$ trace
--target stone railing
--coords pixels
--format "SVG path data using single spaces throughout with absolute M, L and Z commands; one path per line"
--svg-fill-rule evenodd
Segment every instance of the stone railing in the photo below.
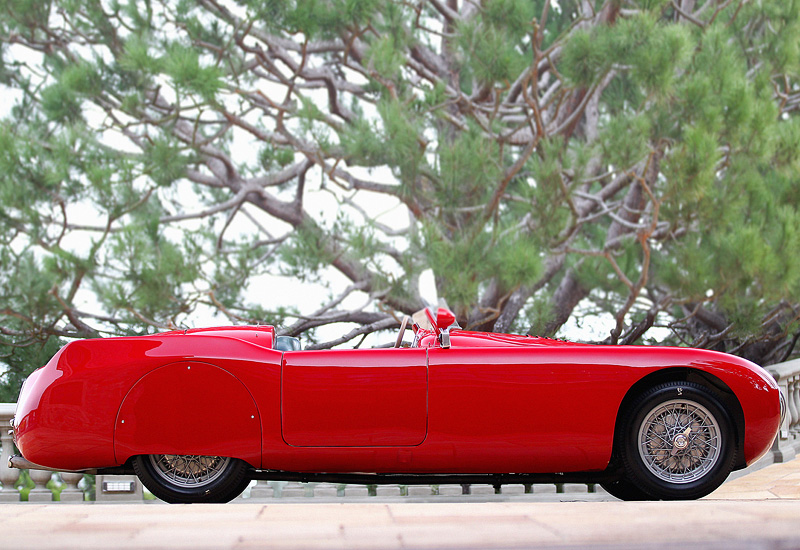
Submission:
M 92 500 L 105 501 L 114 500 L 141 502 L 150 498 L 134 476 L 97 476 L 93 484 L 90 477 L 82 474 L 36 470 L 20 470 L 8 467 L 8 459 L 14 449 L 12 438 L 8 432 L 16 404 L 0 403 L 0 442 L 2 449 L 0 456 L 0 502 L 19 502 L 26 498 L 30 502 L 76 502 Z M 492 485 L 423 485 L 418 486 L 384 485 L 373 486 L 346 484 L 257 481 L 236 501 L 254 501 L 264 499 L 301 497 L 352 498 L 387 497 L 422 498 L 438 496 L 479 495 L 496 494 Z M 766 368 L 778 383 L 787 405 L 786 415 L 770 454 L 762 459 L 760 465 L 791 460 L 800 454 L 800 360 L 793 360 Z M 540 495 L 564 493 L 586 493 L 603 492 L 599 486 L 580 484 L 502 485 L 499 494 L 508 496 L 528 494 Z
M 786 401 L 787 408 L 784 421 L 773 446 L 773 456 L 775 462 L 784 462 L 792 459 L 800 453 L 800 359 L 797 359 L 767 367 L 768 372 L 775 378 Z

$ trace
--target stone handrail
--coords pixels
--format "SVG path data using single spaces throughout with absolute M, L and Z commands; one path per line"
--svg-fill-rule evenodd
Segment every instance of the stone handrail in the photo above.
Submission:
M 348 484 L 280 482 L 257 481 L 239 500 L 297 497 L 367 497 L 371 496 L 398 497 L 426 497 L 436 495 L 454 496 L 464 494 L 485 495 L 496 493 L 492 485 L 428 485 L 403 487 L 398 485 L 369 486 Z M 126 477 L 132 484 L 130 489 L 114 495 L 114 488 L 126 484 L 104 482 L 104 477 L 108 480 L 117 480 L 117 476 L 97 476 L 95 494 L 90 487 L 85 489 L 79 488 L 84 474 L 31 470 L 27 472 L 34 485 L 26 497 L 32 502 L 53 502 L 54 492 L 59 494 L 60 502 L 83 501 L 89 496 L 96 496 L 97 500 L 126 500 L 130 502 L 142 502 L 143 494 L 137 480 L 131 476 Z M 786 403 L 786 414 L 782 425 L 773 445 L 771 453 L 762 460 L 762 464 L 789 461 L 800 453 L 800 359 L 766 367 L 768 372 L 776 379 Z M 0 403 L 0 443 L 2 450 L 0 457 L 0 502 L 20 502 L 23 494 L 17 487 L 21 474 L 20 470 L 8 467 L 8 459 L 15 450 L 9 430 L 16 406 L 14 403 Z M 520 495 L 525 493 L 602 492 L 599 486 L 579 484 L 525 486 L 521 485 L 503 485 L 500 494 L 509 495 Z M 53 491 L 45 486 L 53 480 L 60 489 Z

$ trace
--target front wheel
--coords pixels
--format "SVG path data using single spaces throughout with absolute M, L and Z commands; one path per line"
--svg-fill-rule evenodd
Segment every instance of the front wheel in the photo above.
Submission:
M 133 458 L 134 471 L 145 486 L 157 497 L 169 503 L 221 503 L 228 502 L 242 493 L 249 483 L 248 464 L 241 460 L 228 457 L 184 455 L 140 455 Z
M 641 396 L 630 409 L 623 426 L 621 452 L 627 480 L 654 499 L 673 500 L 697 499 L 710 493 L 723 483 L 732 469 L 736 456 L 735 437 L 732 422 L 724 407 L 712 393 L 701 385 L 687 382 L 672 382 L 656 386 Z

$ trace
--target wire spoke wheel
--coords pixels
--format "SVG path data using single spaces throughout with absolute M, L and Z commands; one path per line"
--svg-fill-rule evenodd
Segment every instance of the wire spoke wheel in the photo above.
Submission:
M 167 502 L 176 503 L 211 502 L 228 502 L 240 494 L 250 482 L 249 464 L 237 458 L 214 456 L 153 454 L 136 456 L 131 460 L 135 472 L 145 486 L 157 497 Z
M 209 484 L 219 477 L 226 469 L 231 460 L 229 457 L 182 455 L 149 455 L 150 461 L 154 468 L 155 473 L 162 477 L 167 481 L 181 487 L 190 488 L 202 487 Z
M 622 480 L 651 499 L 679 500 L 700 498 L 710 493 L 722 484 L 734 466 L 737 454 L 735 426 L 725 405 L 712 390 L 695 382 L 679 381 L 662 383 L 644 392 L 628 407 L 618 432 L 619 454 L 623 468 Z M 624 491 L 621 497 L 633 499 L 638 495 L 634 492 Z
M 689 483 L 703 477 L 717 462 L 721 453 L 719 423 L 709 410 L 695 402 L 682 399 L 674 399 L 653 408 L 640 426 L 638 437 L 640 455 L 647 468 L 658 478 L 671 483 Z

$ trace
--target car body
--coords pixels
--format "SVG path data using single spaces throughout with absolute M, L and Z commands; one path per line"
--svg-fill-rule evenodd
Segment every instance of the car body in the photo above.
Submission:
M 730 471 L 752 464 L 770 448 L 781 421 L 782 402 L 776 382 L 760 367 L 740 358 L 708 350 L 644 346 L 605 346 L 578 344 L 541 338 L 458 330 L 450 311 L 425 310 L 430 323 L 414 322 L 415 341 L 410 347 L 307 351 L 279 336 L 271 326 L 194 329 L 144 336 L 72 341 L 24 382 L 13 421 L 15 441 L 22 455 L 14 465 L 62 470 L 119 473 L 135 471 L 155 495 L 172 502 L 223 501 L 236 497 L 252 478 L 415 483 L 489 480 L 492 484 L 557 480 L 601 482 L 611 493 L 626 499 L 698 498 L 720 485 Z

